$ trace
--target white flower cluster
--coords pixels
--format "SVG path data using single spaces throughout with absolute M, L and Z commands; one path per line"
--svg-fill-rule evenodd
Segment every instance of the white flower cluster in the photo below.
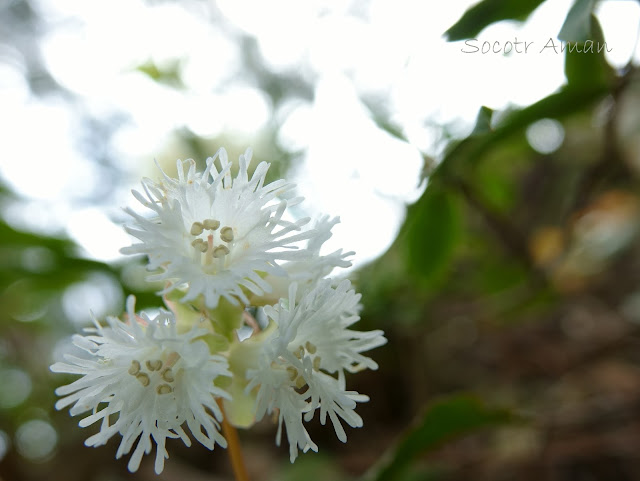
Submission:
M 52 364 L 51 371 L 83 376 L 58 390 L 57 410 L 70 406 L 71 415 L 88 414 L 79 422 L 82 428 L 100 421 L 100 431 L 86 440 L 88 446 L 101 446 L 118 433 L 122 438 L 116 457 L 133 452 L 127 468 L 136 472 L 143 456 L 156 444 L 155 472 L 162 472 L 167 455 L 166 438 L 179 438 L 190 446 L 190 435 L 209 449 L 228 444 L 220 432 L 221 422 L 246 428 L 270 413 L 278 418 L 277 441 L 279 445 L 284 422 L 293 463 L 299 450 L 318 450 L 303 424 L 318 412 L 322 425 L 328 416 L 340 441 L 347 441 L 342 422 L 354 427 L 362 427 L 362 419 L 355 411 L 356 403 L 367 401 L 368 397 L 346 389 L 345 373 L 378 368 L 375 362 L 361 353 L 386 343 L 382 331 L 359 332 L 349 329 L 358 319 L 360 297 L 346 280 L 338 282 L 327 277 L 335 267 L 349 267 L 348 255 L 340 250 L 324 256 L 319 253 L 339 219 L 322 218 L 313 223 L 308 219 L 287 221 L 287 209 L 303 199 L 290 196 L 293 185 L 281 180 L 264 185 L 269 164 L 261 162 L 249 177 L 250 149 L 239 157 L 239 170 L 234 179 L 225 149 L 220 149 L 201 174 L 192 160 L 178 163 L 178 179 L 164 175 L 160 182 L 143 179 L 144 194 L 134 191 L 134 196 L 153 213 L 149 218 L 127 209 L 134 221 L 126 230 L 140 241 L 122 251 L 129 254 L 142 254 L 148 257 L 149 280 L 165 282 L 166 287 L 161 293 L 171 310 L 161 309 L 155 317 L 135 312 L 135 298 L 128 298 L 124 320 L 108 316 L 105 327 L 96 322 L 84 336 L 74 335 L 74 344 L 84 352 L 82 356 L 65 355 L 65 361 Z M 269 324 L 262 329 L 249 313 L 251 308 L 263 309 Z M 240 342 L 237 332 L 244 325 L 252 326 L 254 334 Z

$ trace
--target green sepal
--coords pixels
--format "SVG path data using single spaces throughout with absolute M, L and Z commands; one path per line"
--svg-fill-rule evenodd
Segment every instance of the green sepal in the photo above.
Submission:
M 217 376 L 214 380 L 213 382 L 214 386 L 225 390 L 229 392 L 233 382 L 232 378 L 227 376 Z
M 229 340 L 225 336 L 215 333 L 210 333 L 205 335 L 198 338 L 198 340 L 202 340 L 208 345 L 209 349 L 212 354 L 228 351 L 230 344 Z
M 195 308 L 192 304 L 179 302 L 183 296 L 184 298 L 184 292 L 177 290 L 173 290 L 164 296 L 163 299 L 167 307 L 174 313 L 176 320 L 176 326 L 179 333 L 184 333 L 190 331 L 196 324 L 201 324 L 205 316 L 202 311 Z
M 236 338 L 235 331 L 241 327 L 243 323 L 243 317 L 244 307 L 240 305 L 235 305 L 224 298 L 220 298 L 218 305 L 215 309 L 204 309 L 213 326 L 214 331 L 218 334 L 225 337 L 229 342 L 233 342 Z
M 247 380 L 238 381 L 240 379 L 234 376 L 230 386 L 224 388 L 231 396 L 233 400 L 224 399 L 224 409 L 227 419 L 233 426 L 241 428 L 249 428 L 255 423 L 256 401 L 256 391 L 255 389 L 248 393 L 246 391 Z
M 233 375 L 231 385 L 225 389 L 232 395 L 232 401 L 224 400 L 224 407 L 227 418 L 233 426 L 245 428 L 250 427 L 255 421 L 257 388 L 247 392 L 246 388 L 248 384 L 247 373 L 248 369 L 255 369 L 260 361 L 260 354 L 263 344 L 268 338 L 275 326 L 272 322 L 267 328 L 242 342 L 236 341 L 231 344 L 228 357 L 229 369 Z

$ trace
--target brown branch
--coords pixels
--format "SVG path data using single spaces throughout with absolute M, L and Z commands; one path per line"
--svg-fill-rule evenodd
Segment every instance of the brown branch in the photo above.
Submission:
M 493 231 L 507 249 L 516 257 L 529 267 L 533 267 L 533 263 L 525 239 L 509 220 L 487 204 L 473 188 L 470 184 L 458 177 L 447 177 L 447 183 L 458 190 L 463 196 L 469 205 L 475 209 L 482 216 L 486 223 Z
M 607 113 L 607 118 L 604 128 L 604 139 L 603 150 L 599 161 L 594 164 L 584 174 L 577 188 L 572 207 L 569 211 L 569 215 L 586 205 L 591 194 L 603 180 L 617 173 L 620 177 L 629 176 L 628 168 L 622 160 L 622 156 L 618 148 L 617 139 L 618 123 L 620 107 L 620 98 L 631 80 L 632 76 L 636 70 L 630 63 L 625 69 L 624 73 L 617 81 L 611 92 L 611 104 Z

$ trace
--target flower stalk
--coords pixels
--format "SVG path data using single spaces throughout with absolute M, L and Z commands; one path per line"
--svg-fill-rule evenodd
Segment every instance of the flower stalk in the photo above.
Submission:
M 244 461 L 238 434 L 236 428 L 230 423 L 225 415 L 222 422 L 222 432 L 228 443 L 227 448 L 234 475 L 236 481 L 249 481 L 249 478 Z M 222 400 L 219 399 L 217 402 L 224 416 L 224 408 Z

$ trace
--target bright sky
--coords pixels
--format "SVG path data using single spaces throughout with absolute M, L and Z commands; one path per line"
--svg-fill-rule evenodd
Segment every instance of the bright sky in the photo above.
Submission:
M 525 105 L 548 95 L 563 83 L 563 56 L 539 49 L 557 35 L 571 2 L 567 0 L 546 1 L 524 26 L 505 21 L 483 31 L 474 45 L 522 41 L 531 44 L 527 53 L 464 53 L 465 43 L 445 43 L 441 34 L 460 17 L 472 2 L 465 0 L 438 3 L 383 0 L 323 1 L 275 0 L 271 1 L 221 0 L 216 5 L 195 1 L 196 8 L 187 11 L 176 2 L 41 0 L 33 3 L 47 21 L 42 50 L 46 64 L 57 82 L 79 95 L 88 110 L 98 117 L 124 111 L 134 119 L 117 133 L 114 146 L 124 170 L 131 174 L 131 183 L 113 193 L 113 208 L 83 207 L 82 198 L 99 188 L 102 176 L 76 149 L 78 126 L 68 102 L 56 98 L 39 99 L 30 95 L 15 52 L 0 52 L 0 126 L 5 134 L 0 145 L 0 174 L 25 201 L 8 209 L 9 221 L 53 232 L 62 226 L 94 257 L 106 260 L 118 259 L 118 249 L 130 242 L 120 226 L 109 220 L 120 207 L 133 201 L 128 192 L 155 157 L 170 163 L 167 150 L 173 131 L 185 126 L 203 137 L 227 132 L 252 141 L 273 116 L 283 125 L 278 140 L 283 148 L 303 152 L 292 172 L 311 211 L 338 215 L 343 219 L 327 249 L 357 250 L 356 265 L 376 257 L 390 245 L 402 221 L 405 205 L 421 195 L 416 183 L 422 166 L 421 153 L 437 156 L 442 151 L 437 125 L 448 125 L 461 136 L 469 129 L 481 104 L 498 110 L 510 104 Z M 254 37 L 267 64 L 275 72 L 295 71 L 311 81 L 315 89 L 313 101 L 293 100 L 275 110 L 268 97 L 242 76 L 238 32 Z M 640 12 L 638 2 L 610 1 L 601 2 L 598 13 L 610 49 L 609 60 L 618 67 L 633 57 L 640 59 L 636 41 Z M 153 82 L 134 68 L 150 60 L 160 65 L 181 58 L 186 89 L 178 90 Z M 363 96 L 382 99 L 391 119 L 402 128 L 411 143 L 400 142 L 377 127 L 359 99 Z M 255 159 L 268 160 L 254 146 Z

